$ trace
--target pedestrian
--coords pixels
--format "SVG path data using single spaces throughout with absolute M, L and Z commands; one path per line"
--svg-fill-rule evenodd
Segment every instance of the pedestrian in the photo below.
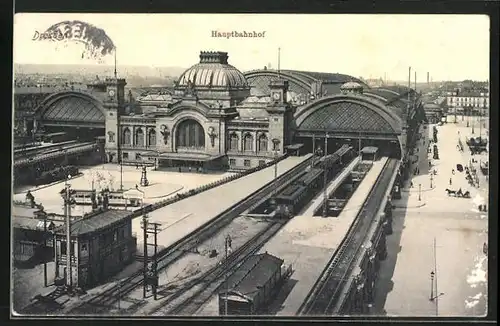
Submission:
M 452 169 L 452 175 L 455 175 L 455 171 L 456 170 Z
M 452 178 L 450 178 L 449 181 L 449 185 L 452 185 Z
M 413 188 L 413 182 L 411 180 L 410 184 L 410 188 Z

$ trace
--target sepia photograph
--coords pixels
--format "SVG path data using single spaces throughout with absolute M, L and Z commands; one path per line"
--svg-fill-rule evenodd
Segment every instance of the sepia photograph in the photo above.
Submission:
M 275 316 L 485 317 L 488 309 L 488 259 L 490 87 L 490 21 L 487 15 L 316 14 L 157 14 L 19 13 L 14 16 L 13 61 L 11 256 L 11 317 L 62 317 Z

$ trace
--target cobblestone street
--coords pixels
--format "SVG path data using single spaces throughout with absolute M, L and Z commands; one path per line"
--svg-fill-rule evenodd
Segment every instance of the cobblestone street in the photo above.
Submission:
M 465 145 L 465 137 L 478 136 L 477 128 L 475 135 L 471 135 L 471 128 L 467 128 L 464 121 L 458 120 L 458 124 L 450 123 L 438 127 L 438 140 L 439 160 L 432 160 L 432 154 L 427 153 L 427 141 L 432 135 L 432 125 L 422 131 L 422 139 L 419 143 L 418 160 L 415 165 L 420 171 L 403 191 L 402 199 L 394 202 L 393 229 L 394 233 L 387 238 L 388 258 L 382 263 L 373 314 L 384 314 L 398 316 L 479 316 L 486 314 L 487 282 L 487 258 L 483 251 L 483 243 L 487 241 L 488 217 L 486 212 L 479 212 L 477 205 L 487 203 L 488 193 L 488 181 L 480 172 L 479 161 L 487 160 L 487 154 L 475 155 L 476 167 L 480 182 L 480 189 L 467 185 L 464 172 L 452 174 L 452 169 L 456 169 L 456 163 L 468 167 L 471 156 L 466 148 L 462 153 L 456 147 L 460 136 Z M 471 194 L 471 198 L 448 197 L 445 188 L 468 190 Z M 429 300 L 431 296 L 431 274 L 434 270 L 436 279 L 432 292 L 432 296 L 441 295 L 435 300 Z M 430 171 L 436 170 L 437 174 L 431 177 L 429 173 L 429 161 L 431 162 Z M 434 238 L 437 243 L 434 251 Z M 448 183 L 452 177 L 452 186 Z

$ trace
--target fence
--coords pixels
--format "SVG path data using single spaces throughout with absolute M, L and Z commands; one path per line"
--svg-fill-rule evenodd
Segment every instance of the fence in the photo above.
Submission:
M 278 158 L 263 165 L 252 168 L 231 176 L 225 177 L 221 179 L 208 184 L 203 185 L 198 187 L 182 193 L 178 193 L 175 197 L 168 198 L 153 204 L 150 204 L 142 208 L 138 209 L 133 212 L 133 217 L 137 217 L 150 212 L 174 203 L 183 199 L 190 197 L 219 186 L 230 182 L 266 168 L 278 163 L 288 157 L 288 153 Z

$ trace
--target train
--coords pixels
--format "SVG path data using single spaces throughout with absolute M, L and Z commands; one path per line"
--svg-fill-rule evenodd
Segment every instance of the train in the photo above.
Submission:
M 44 134 L 39 136 L 43 142 L 48 143 L 59 143 L 67 141 L 72 140 L 69 134 L 65 132 L 55 132 L 57 133 L 52 133 Z
M 324 185 L 324 173 L 327 173 L 326 179 L 330 180 L 340 172 L 345 164 L 350 162 L 355 154 L 352 146 L 344 145 L 333 154 L 322 157 L 317 161 L 302 174 L 275 197 L 272 200 L 276 208 L 276 216 L 282 218 L 288 218 L 295 215 L 300 209 L 304 207 L 307 202 L 311 200 Z

